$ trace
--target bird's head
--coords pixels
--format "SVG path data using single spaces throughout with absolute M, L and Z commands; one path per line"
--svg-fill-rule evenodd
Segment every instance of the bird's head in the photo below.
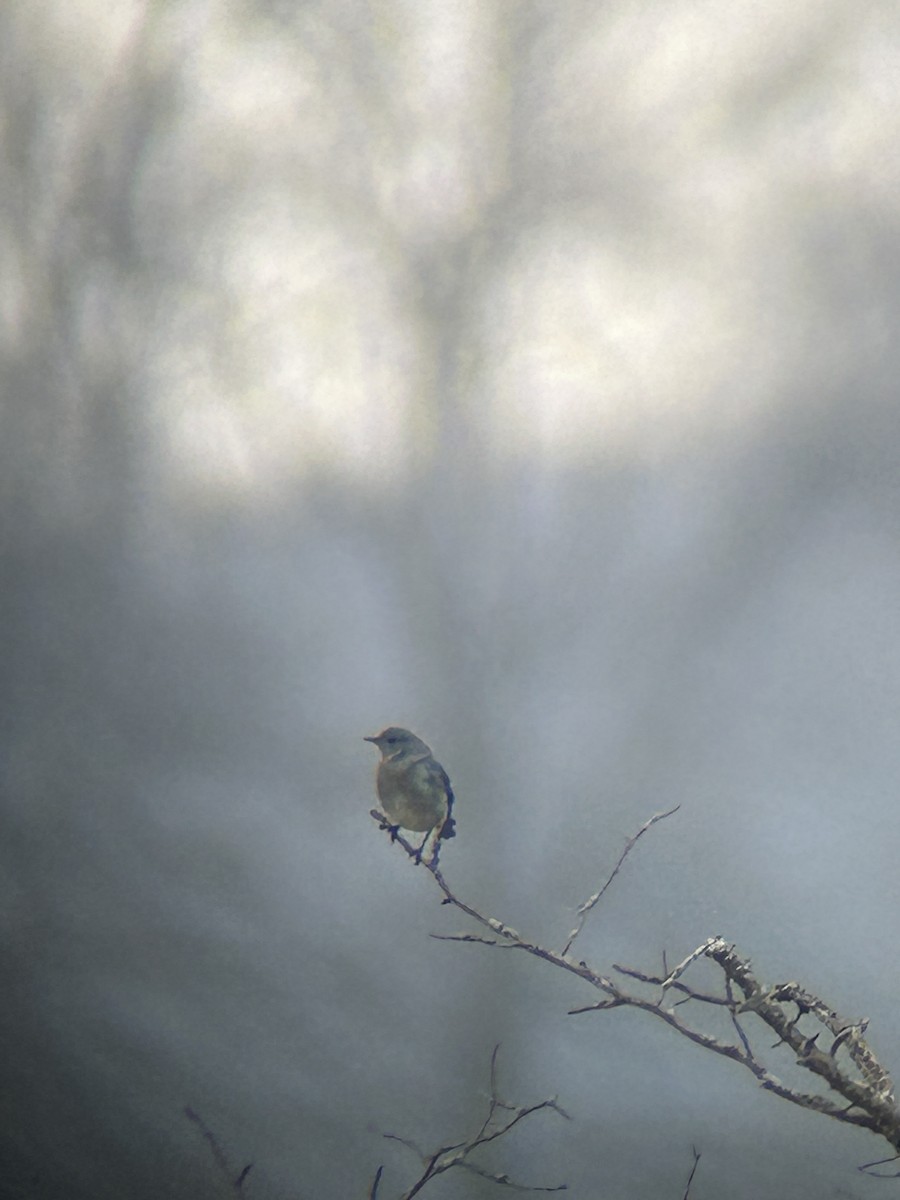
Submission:
M 419 754 L 424 753 L 429 755 L 430 749 L 424 742 L 409 730 L 399 727 L 388 727 L 378 735 L 365 737 L 363 740 L 369 741 L 378 747 L 382 754 L 383 758 L 398 757 L 414 753 Z

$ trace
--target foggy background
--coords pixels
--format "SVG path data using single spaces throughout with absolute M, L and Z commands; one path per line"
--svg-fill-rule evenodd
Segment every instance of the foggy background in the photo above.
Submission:
M 0 12 L 0 259 L 2 567 L 2 1195 L 66 1200 L 223 1195 L 209 1150 L 182 1108 L 198 1110 L 238 1168 L 252 1160 L 248 1198 L 363 1197 L 380 1162 L 384 1198 L 411 1184 L 419 1164 L 387 1131 L 431 1147 L 463 1139 L 483 1118 L 491 1048 L 499 1040 L 501 1091 L 522 1104 L 556 1093 L 573 1120 L 542 1114 L 482 1160 L 518 1180 L 609 1200 L 680 1197 L 696 1145 L 703 1154 L 692 1197 L 881 1197 L 855 1166 L 888 1153 L 881 1141 L 760 1092 L 746 1071 L 696 1048 L 637 1011 L 566 1016 L 595 994 L 540 961 L 428 938 L 467 927 L 371 820 L 376 754 L 361 738 L 400 723 L 428 740 L 456 786 L 458 834 L 442 857 L 459 897 L 556 948 L 633 833 L 656 810 L 683 807 L 644 838 L 576 945 L 599 970 L 621 961 L 655 971 L 721 932 L 769 983 L 795 978 L 842 1013 L 872 1018 L 867 1038 L 886 1066 L 900 1072 L 898 1001 L 900 593 L 896 312 L 900 298 L 900 14 L 894 4 L 850 0 L 637 2 L 253 0 L 11 2 Z M 491 1183 L 453 1172 L 425 1191 L 429 1198 L 498 1196 Z

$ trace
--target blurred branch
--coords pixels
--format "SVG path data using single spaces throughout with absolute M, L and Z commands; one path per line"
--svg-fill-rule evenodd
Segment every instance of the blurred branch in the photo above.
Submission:
M 874 1178 L 887 1179 L 900 1178 L 900 1171 L 890 1172 L 883 1172 L 875 1171 L 873 1168 L 884 1165 L 888 1163 L 895 1163 L 900 1160 L 900 1155 L 895 1155 L 887 1158 L 860 1165 L 858 1169 L 862 1172 Z
M 185 1116 L 200 1129 L 202 1135 L 209 1145 L 212 1156 L 216 1164 L 231 1190 L 237 1195 L 242 1195 L 243 1185 L 253 1165 L 249 1163 L 235 1176 L 220 1145 L 214 1134 L 199 1115 L 187 1105 L 184 1109 Z
M 637 1008 L 655 1017 L 695 1044 L 740 1064 L 754 1075 L 761 1086 L 798 1106 L 867 1129 L 884 1138 L 895 1149 L 900 1149 L 900 1116 L 889 1075 L 863 1038 L 868 1023 L 843 1017 L 794 981 L 769 987 L 756 980 L 749 962 L 720 936 L 708 938 L 670 970 L 658 976 L 629 967 L 613 966 L 618 974 L 654 988 L 651 995 L 626 990 L 621 983 L 567 954 L 581 926 L 576 929 L 561 953 L 526 939 L 510 926 L 471 907 L 453 893 L 436 863 L 424 863 L 444 896 L 443 901 L 467 914 L 488 933 L 431 934 L 438 940 L 472 942 L 497 948 L 521 950 L 579 978 L 603 995 L 595 1003 L 569 1011 L 573 1014 L 623 1007 Z M 823 1080 L 834 1096 L 802 1092 L 775 1077 L 753 1046 L 740 1018 L 753 1014 L 778 1035 L 775 1046 L 784 1045 L 792 1051 L 797 1065 Z M 688 1004 L 729 1011 L 736 1041 L 724 1041 L 682 1019 L 676 1010 Z M 699 961 L 716 963 L 723 975 L 723 996 L 695 989 L 683 979 Z M 417 849 L 397 833 L 394 838 L 414 861 Z M 578 912 L 589 912 L 615 875 L 615 869 L 607 883 Z M 626 853 L 651 824 L 669 814 L 660 814 L 647 822 L 626 847 Z M 826 1032 L 831 1040 L 825 1049 L 816 1044 Z M 680 996 L 673 1007 L 667 1004 L 670 991 Z
M 501 1138 L 511 1131 L 519 1122 L 541 1110 L 552 1109 L 568 1120 L 568 1115 L 553 1098 L 526 1106 L 517 1106 L 501 1099 L 498 1091 L 497 1070 L 498 1045 L 494 1048 L 491 1058 L 490 1085 L 490 1102 L 487 1114 L 477 1132 L 465 1141 L 440 1147 L 427 1153 L 410 1140 L 391 1133 L 383 1135 L 386 1139 L 398 1142 L 412 1151 L 420 1158 L 424 1169 L 411 1188 L 403 1193 L 401 1200 L 411 1200 L 434 1178 L 454 1168 L 458 1167 L 498 1184 L 518 1191 L 537 1192 L 555 1192 L 567 1190 L 567 1185 L 541 1186 L 516 1183 L 506 1175 L 492 1172 L 470 1159 L 470 1155 L 479 1148 Z M 375 1200 L 384 1167 L 378 1168 L 368 1200 Z
M 693 1161 L 692 1167 L 688 1178 L 682 1200 L 689 1200 L 690 1193 L 692 1184 L 701 1156 L 694 1146 L 692 1147 Z

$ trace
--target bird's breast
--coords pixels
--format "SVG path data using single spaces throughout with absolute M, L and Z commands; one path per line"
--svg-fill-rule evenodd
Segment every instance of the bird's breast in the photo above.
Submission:
M 398 764 L 385 761 L 380 764 L 377 777 L 377 789 L 384 812 L 392 821 L 407 829 L 418 832 L 428 831 L 446 817 L 446 794 L 423 763 Z

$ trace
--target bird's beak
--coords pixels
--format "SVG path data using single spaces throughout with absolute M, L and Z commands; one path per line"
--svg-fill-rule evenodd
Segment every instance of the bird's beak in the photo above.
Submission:
M 362 739 L 375 744 L 378 744 L 379 738 L 376 736 L 366 736 Z

